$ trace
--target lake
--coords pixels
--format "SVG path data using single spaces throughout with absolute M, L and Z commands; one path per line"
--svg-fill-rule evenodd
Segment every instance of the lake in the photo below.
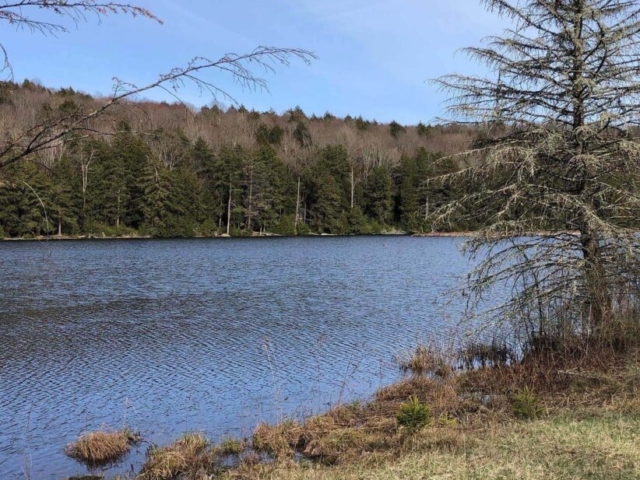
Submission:
M 316 237 L 312 238 L 0 242 L 0 478 L 17 479 L 56 479 L 86 473 L 86 468 L 63 455 L 64 446 L 86 430 L 127 425 L 141 432 L 145 440 L 124 462 L 108 471 L 111 475 L 140 468 L 148 442 L 166 444 L 186 431 L 202 431 L 215 441 L 231 436 L 249 437 L 257 423 L 320 412 L 337 403 L 368 397 L 378 388 L 399 378 L 394 357 L 421 342 L 448 342 L 459 317 L 459 307 L 445 295 L 469 269 L 468 262 L 459 252 L 460 238 L 382 237 Z

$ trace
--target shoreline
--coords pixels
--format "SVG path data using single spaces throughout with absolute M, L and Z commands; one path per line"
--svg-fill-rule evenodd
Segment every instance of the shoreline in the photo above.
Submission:
M 448 238 L 470 237 L 474 235 L 474 232 L 444 232 L 422 233 L 392 232 L 387 233 L 371 234 L 347 234 L 343 235 L 335 234 L 311 234 L 294 236 L 292 235 L 282 235 L 269 233 L 263 234 L 256 234 L 249 236 L 232 236 L 224 234 L 212 236 L 170 237 L 157 237 L 146 235 L 103 236 L 97 235 L 67 235 L 41 236 L 28 238 L 22 237 L 9 237 L 0 239 L 0 242 L 44 242 L 49 241 L 116 240 L 174 240 L 179 239 L 183 240 L 202 239 L 255 239 L 278 238 L 325 238 L 348 237 L 394 237 L 435 238 L 441 237 Z
M 450 232 L 437 232 L 417 233 L 397 231 L 391 231 L 374 234 L 338 234 L 316 233 L 301 235 L 283 235 L 266 232 L 261 234 L 256 232 L 252 235 L 245 235 L 233 236 L 225 234 L 209 236 L 174 237 L 159 237 L 148 235 L 127 235 L 117 236 L 95 235 L 63 235 L 41 236 L 28 238 L 22 237 L 12 237 L 0 238 L 0 242 L 35 242 L 58 241 L 105 240 L 165 240 L 222 239 L 255 239 L 278 238 L 327 238 L 350 237 L 395 237 L 430 238 L 468 238 L 476 236 L 478 232 L 474 231 Z M 544 236 L 555 235 L 580 235 L 574 231 L 536 231 L 523 236 L 538 235 Z
M 285 418 L 275 424 L 259 423 L 249 438 L 230 438 L 215 444 L 199 431 L 187 432 L 169 444 L 149 450 L 141 471 L 126 479 L 167 480 L 171 478 L 194 478 L 202 471 L 225 480 L 359 480 L 363 478 L 427 478 L 444 476 L 464 480 L 483 478 L 516 478 L 521 464 L 530 472 L 526 479 L 567 478 L 621 479 L 640 478 L 640 450 L 636 449 L 640 438 L 640 404 L 635 396 L 629 395 L 628 386 L 638 381 L 635 359 L 621 356 L 609 365 L 590 365 L 578 372 L 575 368 L 581 363 L 568 359 L 555 367 L 545 363 L 517 364 L 497 364 L 460 372 L 445 370 L 414 371 L 398 381 L 377 390 L 371 398 L 333 406 L 324 412 L 304 419 Z M 174 458 L 184 459 L 183 463 L 174 466 L 168 476 L 163 469 Z M 513 463 L 513 450 L 519 451 L 518 464 Z M 79 476 L 67 479 L 95 478 Z

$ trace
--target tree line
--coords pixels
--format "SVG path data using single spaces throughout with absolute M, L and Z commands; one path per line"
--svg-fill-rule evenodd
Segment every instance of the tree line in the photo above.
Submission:
M 111 134 L 88 137 L 68 136 L 55 147 L 0 171 L 0 233 L 5 237 L 30 237 L 48 235 L 75 235 L 116 236 L 134 234 L 162 237 L 273 234 L 370 234 L 396 230 L 418 232 L 431 231 L 430 213 L 456 196 L 456 185 L 430 184 L 427 179 L 457 170 L 459 166 L 432 147 L 458 142 L 461 148 L 467 133 L 430 126 L 405 127 L 396 122 L 386 124 L 355 118 L 338 119 L 328 113 L 321 117 L 307 117 L 299 107 L 279 116 L 273 112 L 250 112 L 243 107 L 223 109 L 216 105 L 187 113 L 183 106 L 146 103 L 145 119 L 135 117 L 136 108 L 128 108 L 112 117 Z M 48 116 L 94 101 L 92 97 L 69 89 L 51 90 L 27 81 L 23 85 L 3 84 L 0 89 L 0 107 L 8 114 L 28 105 L 37 115 Z M 466 229 L 475 227 L 468 222 L 448 225 L 447 229 Z M 11 124 L 19 123 L 20 115 L 15 115 Z

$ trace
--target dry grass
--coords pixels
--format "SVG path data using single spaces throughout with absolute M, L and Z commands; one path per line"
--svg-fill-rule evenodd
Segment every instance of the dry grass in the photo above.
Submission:
M 172 480 L 181 476 L 190 479 L 208 478 L 208 472 L 213 468 L 214 458 L 209 448 L 209 441 L 204 435 L 196 433 L 188 433 L 169 446 L 161 448 L 152 446 L 147 453 L 147 459 L 138 478 L 140 480 Z
M 404 373 L 410 373 L 416 376 L 421 376 L 428 375 L 441 378 L 449 378 L 453 373 L 452 363 L 442 351 L 432 346 L 418 345 L 414 350 L 399 356 L 396 360 L 400 369 Z
M 246 441 L 232 438 L 224 439 L 220 444 L 215 447 L 213 451 L 217 454 L 230 456 L 231 455 L 240 455 L 246 450 L 247 446 Z
M 118 431 L 102 431 L 90 432 L 83 435 L 74 442 L 67 445 L 65 449 L 66 455 L 79 461 L 92 465 L 98 465 L 116 461 L 128 453 L 132 445 L 140 440 L 140 436 L 128 429 L 123 429 Z
M 315 464 L 265 464 L 227 472 L 222 478 L 240 480 L 391 480 L 417 479 L 483 480 L 487 479 L 540 480 L 581 479 L 604 480 L 628 480 L 640 478 L 640 418 L 636 415 L 609 414 L 584 420 L 568 414 L 559 417 L 525 423 L 512 421 L 504 425 L 486 425 L 484 429 L 468 432 L 432 427 L 414 435 L 402 454 L 394 458 L 381 457 L 329 467 Z
M 431 362 L 428 369 L 378 391 L 370 402 L 342 405 L 302 422 L 289 420 L 275 425 L 261 424 L 255 429 L 251 446 L 237 440 L 228 440 L 212 448 L 202 435 L 187 435 L 169 447 L 151 449 L 138 480 L 202 480 L 212 478 L 282 480 L 338 480 L 429 478 L 476 480 L 491 478 L 531 480 L 554 479 L 640 479 L 640 395 L 639 354 L 594 359 L 571 355 L 530 356 L 520 363 L 490 362 L 494 366 L 464 371 L 458 374 L 436 375 Z M 429 425 L 414 429 L 399 427 L 397 415 L 409 398 L 429 406 L 433 418 Z M 513 399 L 532 400 L 533 415 L 524 415 L 532 421 L 523 422 L 516 417 L 524 411 Z M 220 462 L 224 455 L 235 455 L 240 462 L 236 467 L 224 470 Z
M 266 453 L 278 461 L 293 459 L 297 453 L 307 459 L 326 464 L 345 464 L 396 456 L 411 446 L 411 433 L 398 426 L 397 414 L 409 398 L 414 396 L 421 402 L 429 406 L 435 418 L 444 420 L 436 422 L 440 427 L 456 425 L 454 417 L 458 403 L 454 376 L 446 381 L 415 376 L 379 391 L 370 403 L 355 403 L 336 407 L 323 414 L 309 418 L 303 423 L 290 421 L 271 426 L 263 423 L 254 431 L 253 446 L 257 451 Z
M 225 475 L 234 478 L 302 479 L 423 478 L 479 479 L 484 478 L 526 479 L 559 478 L 640 478 L 629 475 L 639 470 L 638 452 L 631 452 L 629 438 L 616 445 L 615 429 L 627 431 L 625 421 L 637 426 L 640 422 L 640 369 L 637 355 L 614 356 L 610 355 L 595 359 L 578 356 L 530 356 L 522 363 L 486 362 L 487 367 L 464 371 L 457 375 L 434 375 L 432 352 L 419 348 L 410 365 L 423 365 L 412 376 L 378 391 L 370 402 L 340 406 L 302 423 L 290 421 L 273 426 L 260 425 L 254 435 L 254 449 L 267 453 L 276 461 L 272 464 L 255 463 L 243 464 Z M 414 432 L 399 427 L 396 417 L 400 408 L 411 396 L 429 406 L 433 415 L 432 425 Z M 530 406 L 536 414 L 527 415 L 531 422 L 525 424 L 517 419 L 522 416 L 522 404 L 514 401 L 522 396 L 536 400 Z M 580 435 L 568 435 L 575 431 L 587 432 L 593 448 L 602 448 L 605 453 L 588 456 L 589 450 L 581 445 Z M 519 468 L 515 459 L 519 448 L 525 449 L 525 467 Z M 627 449 L 615 462 L 606 451 L 610 448 Z M 557 451 L 557 445 L 566 436 L 572 446 Z M 609 416 L 612 411 L 623 419 L 614 421 Z M 304 458 L 304 462 L 292 462 L 296 454 Z M 599 435 L 608 443 L 598 446 Z
M 263 423 L 257 426 L 253 434 L 252 443 L 253 447 L 256 451 L 265 453 L 276 459 L 281 460 L 289 459 L 293 458 L 296 449 L 300 447 L 302 443 L 302 429 L 298 421 L 285 421 L 273 426 Z

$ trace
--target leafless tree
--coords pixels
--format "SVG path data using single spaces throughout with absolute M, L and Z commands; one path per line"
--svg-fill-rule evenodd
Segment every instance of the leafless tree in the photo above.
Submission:
M 100 126 L 97 120 L 117 105 L 121 105 L 143 93 L 155 89 L 162 89 L 179 100 L 176 92 L 188 83 L 216 99 L 220 97 L 235 102 L 233 93 L 222 89 L 210 75 L 214 73 L 230 75 L 241 89 L 267 90 L 267 81 L 256 74 L 256 70 L 266 73 L 274 72 L 277 65 L 288 65 L 295 59 L 308 63 L 315 58 L 314 54 L 305 50 L 293 48 L 259 47 L 246 54 L 227 54 L 219 58 L 195 57 L 184 66 L 174 68 L 163 74 L 156 80 L 142 86 L 134 85 L 120 79 L 114 79 L 113 94 L 98 105 L 75 106 L 76 108 L 53 112 L 24 129 L 16 132 L 6 132 L 0 139 L 0 169 L 37 153 L 56 148 L 71 134 L 75 138 L 97 134 Z M 8 0 L 0 3 L 0 20 L 13 27 L 47 35 L 68 32 L 65 22 L 78 23 L 86 21 L 93 17 L 99 20 L 108 15 L 120 13 L 145 18 L 162 23 L 160 19 L 148 10 L 131 4 L 110 2 L 102 3 L 95 0 Z M 7 50 L 0 42 L 0 49 L 4 57 L 4 71 L 13 74 Z M 55 23 L 51 18 L 61 20 Z M 39 14 L 45 17 L 35 17 Z
M 621 305 L 638 298 L 640 263 L 637 226 L 640 204 L 638 185 L 640 150 L 637 127 L 640 109 L 640 6 L 633 0 L 482 0 L 487 9 L 513 21 L 502 36 L 490 37 L 484 46 L 465 49 L 469 56 L 490 68 L 486 76 L 447 75 L 435 81 L 450 94 L 449 114 L 452 121 L 485 124 L 487 132 L 465 156 L 473 161 L 463 171 L 442 178 L 438 181 L 463 181 L 473 186 L 473 192 L 433 213 L 434 220 L 442 224 L 453 216 L 483 216 L 487 226 L 467 246 L 467 251 L 478 259 L 479 264 L 470 276 L 471 306 L 477 308 L 492 288 L 507 285 L 508 302 L 488 309 L 494 322 L 515 319 L 519 327 L 546 329 L 550 325 L 593 334 L 615 324 Z M 535 319 L 534 325 L 523 323 L 523 318 Z

